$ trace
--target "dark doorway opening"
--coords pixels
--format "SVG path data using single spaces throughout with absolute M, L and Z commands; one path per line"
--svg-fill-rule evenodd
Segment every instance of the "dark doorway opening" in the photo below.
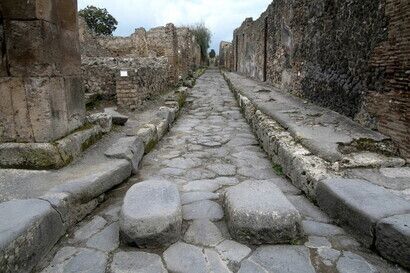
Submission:
M 267 49 L 268 31 L 268 18 L 265 18 L 264 35 L 264 44 L 263 48 L 264 52 L 263 63 L 263 81 L 267 81 Z

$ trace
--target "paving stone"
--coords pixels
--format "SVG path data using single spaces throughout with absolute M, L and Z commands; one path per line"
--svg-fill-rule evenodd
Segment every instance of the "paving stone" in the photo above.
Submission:
M 238 169 L 237 173 L 246 177 L 261 180 L 266 180 L 274 178 L 277 178 L 278 176 L 271 168 L 269 169 L 262 169 L 255 171 L 255 168 L 251 167 L 242 167 Z
M 212 164 L 206 167 L 208 168 L 208 169 L 216 173 L 221 176 L 232 176 L 236 174 L 236 166 L 235 166 L 231 164 Z
M 410 214 L 406 214 L 404 215 L 399 215 L 390 217 L 383 219 L 377 224 L 376 229 L 376 240 L 375 244 L 377 249 L 382 256 L 394 262 L 398 263 L 404 267 L 410 269 Z
M 251 261 L 256 264 L 263 268 L 266 271 L 261 271 L 259 272 L 272 273 L 314 273 L 316 272 L 310 260 L 309 251 L 306 247 L 300 246 L 284 246 L 263 246 L 256 249 L 253 253 L 247 260 Z M 242 269 L 238 272 L 245 273 L 250 273 L 254 271 L 243 270 Z
M 330 223 L 331 219 L 323 212 L 317 207 L 310 202 L 306 197 L 302 196 L 287 196 L 288 200 L 294 205 L 301 215 L 307 218 L 308 219 L 313 220 L 317 222 Z
M 113 260 L 111 264 L 111 269 L 112 273 L 133 273 L 131 272 L 140 273 L 166 273 L 167 271 L 164 267 L 162 262 L 161 257 L 155 254 L 147 253 L 139 251 L 134 251 L 126 252 L 122 251 L 114 254 Z
M 93 219 L 78 229 L 74 232 L 74 236 L 73 240 L 80 241 L 88 239 L 93 235 L 103 229 L 103 228 L 107 223 L 107 221 L 103 218 L 99 216 L 94 216 Z
M 244 245 L 234 241 L 230 240 L 226 240 L 216 246 L 216 249 L 223 259 L 223 260 L 227 261 L 230 266 L 234 268 L 238 268 L 242 260 L 246 257 L 251 253 L 251 249 L 248 247 Z
M 373 241 L 373 228 L 377 221 L 390 216 L 402 214 L 410 213 L 410 202 L 394 195 L 384 188 L 374 185 L 363 180 L 349 179 L 337 179 L 329 179 L 319 183 L 317 187 L 316 196 L 319 206 L 332 217 L 351 226 L 353 230 L 357 233 L 365 244 L 370 245 Z
M 373 266 L 368 263 L 365 259 L 360 256 L 350 252 L 346 251 L 342 255 L 337 262 L 337 266 L 336 267 L 339 273 L 376 273 L 377 271 Z
M 143 141 L 136 137 L 122 137 L 106 151 L 105 155 L 110 158 L 124 159 L 128 160 L 131 164 L 133 169 L 133 173 L 136 174 L 139 168 L 139 164 L 144 154 L 144 145 Z
M 108 256 L 102 252 L 97 250 L 82 248 L 64 247 L 56 254 L 53 260 L 49 266 L 41 272 L 44 273 L 105 273 L 106 265 L 108 260 Z
M 286 194 L 299 195 L 303 193 L 286 179 L 280 177 L 278 178 L 269 179 L 268 181 L 273 183 L 277 186 L 278 186 L 281 191 Z
M 213 172 L 204 169 L 198 168 L 196 169 L 194 169 L 188 170 L 184 176 L 187 180 L 199 180 L 208 179 L 212 179 L 216 178 L 217 175 Z
M 172 183 L 162 180 L 150 180 L 135 184 L 129 189 L 125 197 L 121 212 L 120 222 L 121 234 L 125 241 L 129 243 L 134 243 L 139 246 L 146 247 L 153 247 L 165 245 L 175 242 L 179 239 L 181 231 L 182 219 L 180 199 L 179 193 L 177 187 Z
M 224 262 L 216 251 L 212 249 L 205 249 L 204 252 L 206 259 L 208 263 L 208 267 L 210 272 L 215 273 L 231 273 L 225 262 Z
M 263 268 L 263 267 L 249 259 L 247 259 L 241 263 L 241 266 L 238 272 L 239 273 L 270 273 Z
M 239 180 L 237 178 L 233 177 L 219 177 L 214 180 L 222 186 L 231 186 L 239 184 Z
M 113 223 L 98 233 L 92 236 L 86 243 L 87 247 L 93 248 L 106 252 L 110 252 L 118 248 L 119 244 L 119 227 L 118 223 Z
M 323 262 L 328 266 L 330 266 L 334 264 L 340 256 L 341 254 L 341 252 L 332 248 L 322 247 L 317 250 L 319 256 L 321 257 Z
M 128 120 L 128 116 L 123 115 L 117 112 L 115 109 L 111 108 L 106 108 L 105 107 L 104 112 L 108 114 L 112 117 L 112 122 L 113 124 L 123 126 Z
M 198 220 L 194 220 L 186 232 L 184 238 L 186 242 L 191 244 L 203 246 L 211 246 L 209 247 L 215 246 L 224 240 L 224 238 L 221 233 L 217 226 L 210 221 L 206 219 L 200 219 Z
M 328 247 L 328 248 L 332 247 L 331 243 L 324 237 L 313 236 L 309 236 L 308 238 L 308 242 L 305 243 L 305 246 L 311 248 L 315 248 Z
M 275 184 L 265 181 L 248 181 L 228 189 L 225 196 L 225 206 L 227 217 L 228 226 L 232 237 L 241 242 L 253 244 L 274 243 L 284 243 L 291 242 L 301 237 L 301 216 L 295 208 L 287 199 Z
M 195 246 L 180 242 L 179 242 L 172 245 L 164 252 L 163 257 L 167 268 L 169 272 L 188 273 L 208 273 L 206 260 L 201 248 Z
M 166 161 L 165 164 L 170 167 L 182 169 L 187 169 L 196 167 L 200 165 L 202 163 L 198 160 L 196 160 L 191 158 L 185 159 L 187 158 L 183 158 L 177 157 L 179 158 L 176 158 Z
M 183 186 L 183 191 L 186 192 L 200 191 L 203 192 L 213 192 L 219 189 L 222 186 L 217 182 L 218 181 L 206 179 L 208 180 L 198 180 L 190 182 Z
M 204 219 L 208 219 L 212 221 L 217 221 L 222 219 L 224 215 L 221 206 L 217 203 L 213 201 L 207 200 L 202 200 L 204 201 L 200 201 L 185 205 L 182 207 L 183 215 L 183 219 L 186 220 Z
M 328 236 L 340 235 L 345 234 L 345 231 L 341 228 L 337 226 L 329 224 L 312 221 L 306 220 L 301 222 L 303 223 L 302 224 L 303 230 L 306 235 L 321 236 L 327 237 Z
M 0 272 L 13 272 L 9 269 L 18 268 L 22 272 L 30 272 L 33 266 L 41 259 L 43 255 L 47 254 L 55 244 L 66 231 L 60 216 L 55 209 L 51 207 L 50 203 L 37 199 L 30 199 L 26 200 L 16 200 L 0 203 Z
M 181 194 L 181 201 L 182 205 L 204 200 L 211 200 L 218 199 L 219 197 L 219 195 L 215 193 L 209 192 L 187 192 Z

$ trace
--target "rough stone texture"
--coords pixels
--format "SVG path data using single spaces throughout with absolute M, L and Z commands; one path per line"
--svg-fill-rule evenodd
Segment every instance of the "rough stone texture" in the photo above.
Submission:
M 119 244 L 119 227 L 118 223 L 113 223 L 102 230 L 94 235 L 87 241 L 86 246 L 92 248 L 97 249 L 104 252 L 110 252 L 118 248 Z
M 252 273 L 256 272 L 273 273 L 279 272 L 284 273 L 314 273 L 316 272 L 310 261 L 309 252 L 307 248 L 302 246 L 262 246 L 257 249 L 248 259 L 243 262 L 239 273 Z
M 317 190 L 317 200 L 320 207 L 332 217 L 341 223 L 349 225 L 353 230 L 365 244 L 371 244 L 375 235 L 374 232 L 374 225 L 380 220 L 387 217 L 399 214 L 410 213 L 410 202 L 394 195 L 382 187 L 376 186 L 363 180 L 345 179 L 338 178 L 326 180 L 320 183 Z M 385 204 L 382 206 L 379 204 Z
M 257 181 L 249 181 L 230 188 L 227 191 L 225 195 L 225 206 L 229 230 L 232 237 L 241 242 L 253 244 L 276 243 L 289 243 L 301 237 L 301 217 L 299 213 L 278 188 L 273 183 Z
M 108 256 L 102 252 L 95 250 L 84 248 L 65 247 L 60 250 L 56 255 L 50 265 L 41 272 L 44 273 L 64 273 L 68 272 L 89 273 L 105 273 L 106 265 L 108 261 Z
M 131 252 L 120 252 L 115 254 L 111 266 L 111 271 L 114 273 L 128 273 L 132 272 L 145 273 L 166 273 L 167 271 L 164 266 L 159 255 L 142 252 L 133 251 Z
M 179 193 L 175 185 L 166 181 L 156 181 L 152 180 L 139 183 L 130 188 L 125 197 L 121 212 L 120 221 L 121 232 L 122 236 L 127 243 L 135 244 L 141 247 L 154 247 L 161 246 L 173 243 L 179 239 L 181 231 L 182 217 L 180 199 Z
M 217 221 L 223 218 L 223 211 L 220 205 L 217 203 L 213 201 L 207 200 L 202 200 L 204 201 L 200 201 L 185 205 L 182 207 L 184 220 L 185 220 L 208 219 L 212 221 Z
M 216 247 L 216 249 L 225 261 L 227 261 L 230 266 L 234 268 L 238 268 L 242 260 L 251 253 L 251 249 L 248 247 L 237 242 L 229 240 L 225 240 Z
M 219 195 L 211 192 L 189 192 L 185 193 L 182 193 L 181 196 L 181 201 L 182 205 L 193 203 L 198 201 L 207 200 L 218 199 L 219 197 Z
M 184 241 L 191 244 L 211 247 L 215 246 L 224 240 L 224 238 L 221 233 L 217 226 L 210 221 L 206 219 L 200 219 L 198 220 L 194 220 L 186 232 L 184 237 Z
M 234 69 L 234 65 L 233 60 L 234 62 L 234 56 L 233 47 L 232 43 L 231 43 L 223 41 L 220 43 L 219 56 L 219 67 L 226 70 L 231 71 Z
M 368 263 L 365 259 L 360 256 L 350 252 L 344 252 L 337 262 L 337 267 L 338 272 L 343 273 L 376 273 L 377 271 L 373 266 Z
M 207 264 L 203 253 L 201 248 L 183 243 L 179 242 L 169 247 L 163 254 L 165 263 L 167 268 L 170 272 L 189 273 L 207 273 Z
M 56 2 L 51 6 L 51 2 L 35 4 L 31 2 L 26 7 L 12 1 L 2 2 L 2 23 L 0 27 L 2 35 L 1 43 L 0 88 L 0 96 L 3 98 L 0 103 L 0 142 L 51 142 L 64 136 L 83 125 L 85 115 L 84 94 L 82 87 L 80 73 L 80 56 L 77 17 L 77 1 Z M 70 39 L 70 43 L 65 42 Z
M 133 168 L 133 173 L 136 174 L 138 170 L 140 162 L 144 154 L 144 146 L 143 141 L 136 137 L 124 137 L 126 138 L 121 138 L 106 151 L 105 154 L 108 157 L 113 158 L 124 159 L 129 160 Z
M 409 157 L 410 145 L 408 139 L 410 124 L 408 115 L 409 103 L 409 87 L 408 66 L 410 42 L 409 43 L 410 7 L 399 0 L 386 0 L 351 2 L 342 1 L 330 3 L 319 0 L 302 2 L 291 0 L 274 1 L 256 21 L 249 17 L 234 31 L 233 48 L 233 55 L 234 70 L 253 78 L 273 84 L 317 104 L 329 108 L 356 120 L 371 128 L 375 128 L 388 135 L 399 145 L 404 156 Z
M 124 126 L 127 121 L 128 121 L 129 117 L 122 114 L 118 112 L 117 112 L 115 108 L 105 108 L 104 111 L 107 114 L 111 115 L 112 119 L 112 123 L 116 125 Z
M 380 254 L 384 257 L 394 262 L 398 263 L 402 266 L 409 269 L 410 267 L 410 259 L 409 261 L 410 253 L 410 214 L 406 214 L 404 215 L 399 215 L 390 217 L 383 219 L 377 223 L 375 234 L 376 238 L 375 245 Z
M 65 228 L 61 219 L 57 211 L 53 209 L 49 203 L 45 201 L 36 199 L 29 199 L 27 200 L 20 200 L 5 202 L 0 204 L 0 242 L 0 271 L 5 273 L 20 272 L 29 272 L 45 254 L 47 254 L 65 232 Z

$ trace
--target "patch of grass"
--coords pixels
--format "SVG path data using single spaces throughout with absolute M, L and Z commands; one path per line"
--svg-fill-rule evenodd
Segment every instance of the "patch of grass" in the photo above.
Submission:
M 278 164 L 273 163 L 272 166 L 272 167 L 274 171 L 277 175 L 282 176 L 284 175 L 282 166 L 281 166 Z

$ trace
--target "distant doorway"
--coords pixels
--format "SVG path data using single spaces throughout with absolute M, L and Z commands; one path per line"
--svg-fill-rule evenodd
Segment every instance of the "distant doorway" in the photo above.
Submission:
M 265 20 L 264 33 L 264 37 L 263 54 L 263 81 L 267 81 L 267 50 L 268 32 L 268 19 L 266 16 Z

